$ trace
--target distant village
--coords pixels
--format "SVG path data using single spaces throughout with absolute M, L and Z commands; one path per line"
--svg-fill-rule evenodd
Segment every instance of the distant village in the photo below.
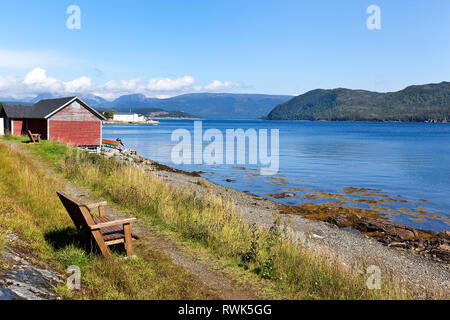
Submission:
M 151 124 L 155 125 L 159 124 L 159 121 L 155 121 L 143 115 L 136 113 L 124 113 L 120 112 L 118 113 L 114 113 L 112 119 L 109 119 L 103 123 L 108 124 L 115 124 L 126 123 L 145 124 Z

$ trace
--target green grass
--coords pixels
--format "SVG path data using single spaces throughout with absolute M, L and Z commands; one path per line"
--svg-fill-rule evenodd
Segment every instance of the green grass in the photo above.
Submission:
M 45 159 L 54 165 L 58 163 L 71 149 L 65 145 L 52 142 L 50 141 L 44 140 L 39 144 L 31 144 L 27 146 L 32 150 L 34 154 L 38 155 L 40 157 Z
M 6 135 L 0 137 L 0 141 L 4 141 L 8 142 L 19 143 L 26 145 L 33 153 L 49 162 L 53 165 L 56 165 L 60 160 L 64 158 L 71 148 L 63 144 L 57 143 L 50 141 L 46 140 L 42 140 L 40 144 L 33 144 L 29 143 L 29 138 L 25 136 Z
M 67 266 L 76 265 L 80 267 L 82 278 L 82 290 L 71 292 L 63 285 L 56 287 L 57 291 L 63 298 L 78 299 L 195 299 L 208 298 L 209 294 L 202 286 L 198 279 L 187 273 L 184 269 L 173 263 L 170 259 L 151 248 L 143 248 L 137 251 L 139 258 L 132 260 L 115 259 L 111 262 L 102 258 L 95 249 L 91 250 L 76 231 L 71 220 L 56 196 L 56 191 L 64 189 L 65 181 L 59 176 L 51 175 L 44 169 L 37 166 L 30 157 L 16 151 L 24 145 L 13 146 L 8 143 L 0 141 L 0 230 L 7 230 L 19 236 L 29 247 L 20 249 L 32 254 L 34 263 L 44 266 L 48 265 L 65 275 Z M 52 150 L 62 150 L 61 146 L 50 143 L 43 143 L 40 150 L 37 145 L 29 147 L 36 153 L 48 157 L 49 161 L 55 161 L 59 155 L 52 154 Z M 6 141 L 20 142 L 22 139 L 11 139 L 7 136 Z M 0 232 L 0 240 L 4 238 L 5 232 Z M 116 250 L 114 254 L 124 254 Z M 5 245 L 4 239 L 1 243 Z
M 21 142 L 26 143 L 29 139 L 22 136 L 21 136 L 10 135 L 0 136 L 0 140 L 12 142 Z

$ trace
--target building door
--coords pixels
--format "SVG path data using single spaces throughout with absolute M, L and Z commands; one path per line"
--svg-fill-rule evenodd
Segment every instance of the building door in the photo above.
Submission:
M 4 135 L 4 119 L 2 118 L 0 118 L 0 136 Z

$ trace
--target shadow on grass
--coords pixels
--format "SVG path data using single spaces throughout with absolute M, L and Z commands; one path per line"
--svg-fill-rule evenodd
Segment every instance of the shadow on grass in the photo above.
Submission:
M 44 235 L 46 241 L 57 251 L 62 250 L 68 247 L 75 247 L 80 249 L 84 251 L 88 254 L 92 253 L 97 255 L 101 255 L 101 252 L 98 247 L 95 241 L 91 235 L 80 232 L 74 228 L 68 227 L 63 229 L 49 232 Z M 113 253 L 120 255 L 127 254 L 123 244 L 117 244 L 109 247 Z
M 94 240 L 88 235 L 82 233 L 71 227 L 68 227 L 63 229 L 49 232 L 44 235 L 45 239 L 54 249 L 58 251 L 63 249 L 67 247 L 73 246 L 82 249 L 88 253 L 95 252 L 96 246 Z

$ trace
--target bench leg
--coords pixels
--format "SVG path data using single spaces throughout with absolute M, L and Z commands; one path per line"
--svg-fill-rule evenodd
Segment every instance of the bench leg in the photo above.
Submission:
M 124 224 L 123 229 L 124 227 L 125 243 L 125 248 L 127 253 L 127 257 L 134 257 L 134 253 L 132 243 L 131 226 L 128 222 L 128 224 Z
M 111 256 L 111 252 L 110 250 L 104 241 L 100 230 L 94 230 L 92 233 L 96 241 L 98 246 L 100 249 L 102 253 L 105 258 L 110 258 Z

